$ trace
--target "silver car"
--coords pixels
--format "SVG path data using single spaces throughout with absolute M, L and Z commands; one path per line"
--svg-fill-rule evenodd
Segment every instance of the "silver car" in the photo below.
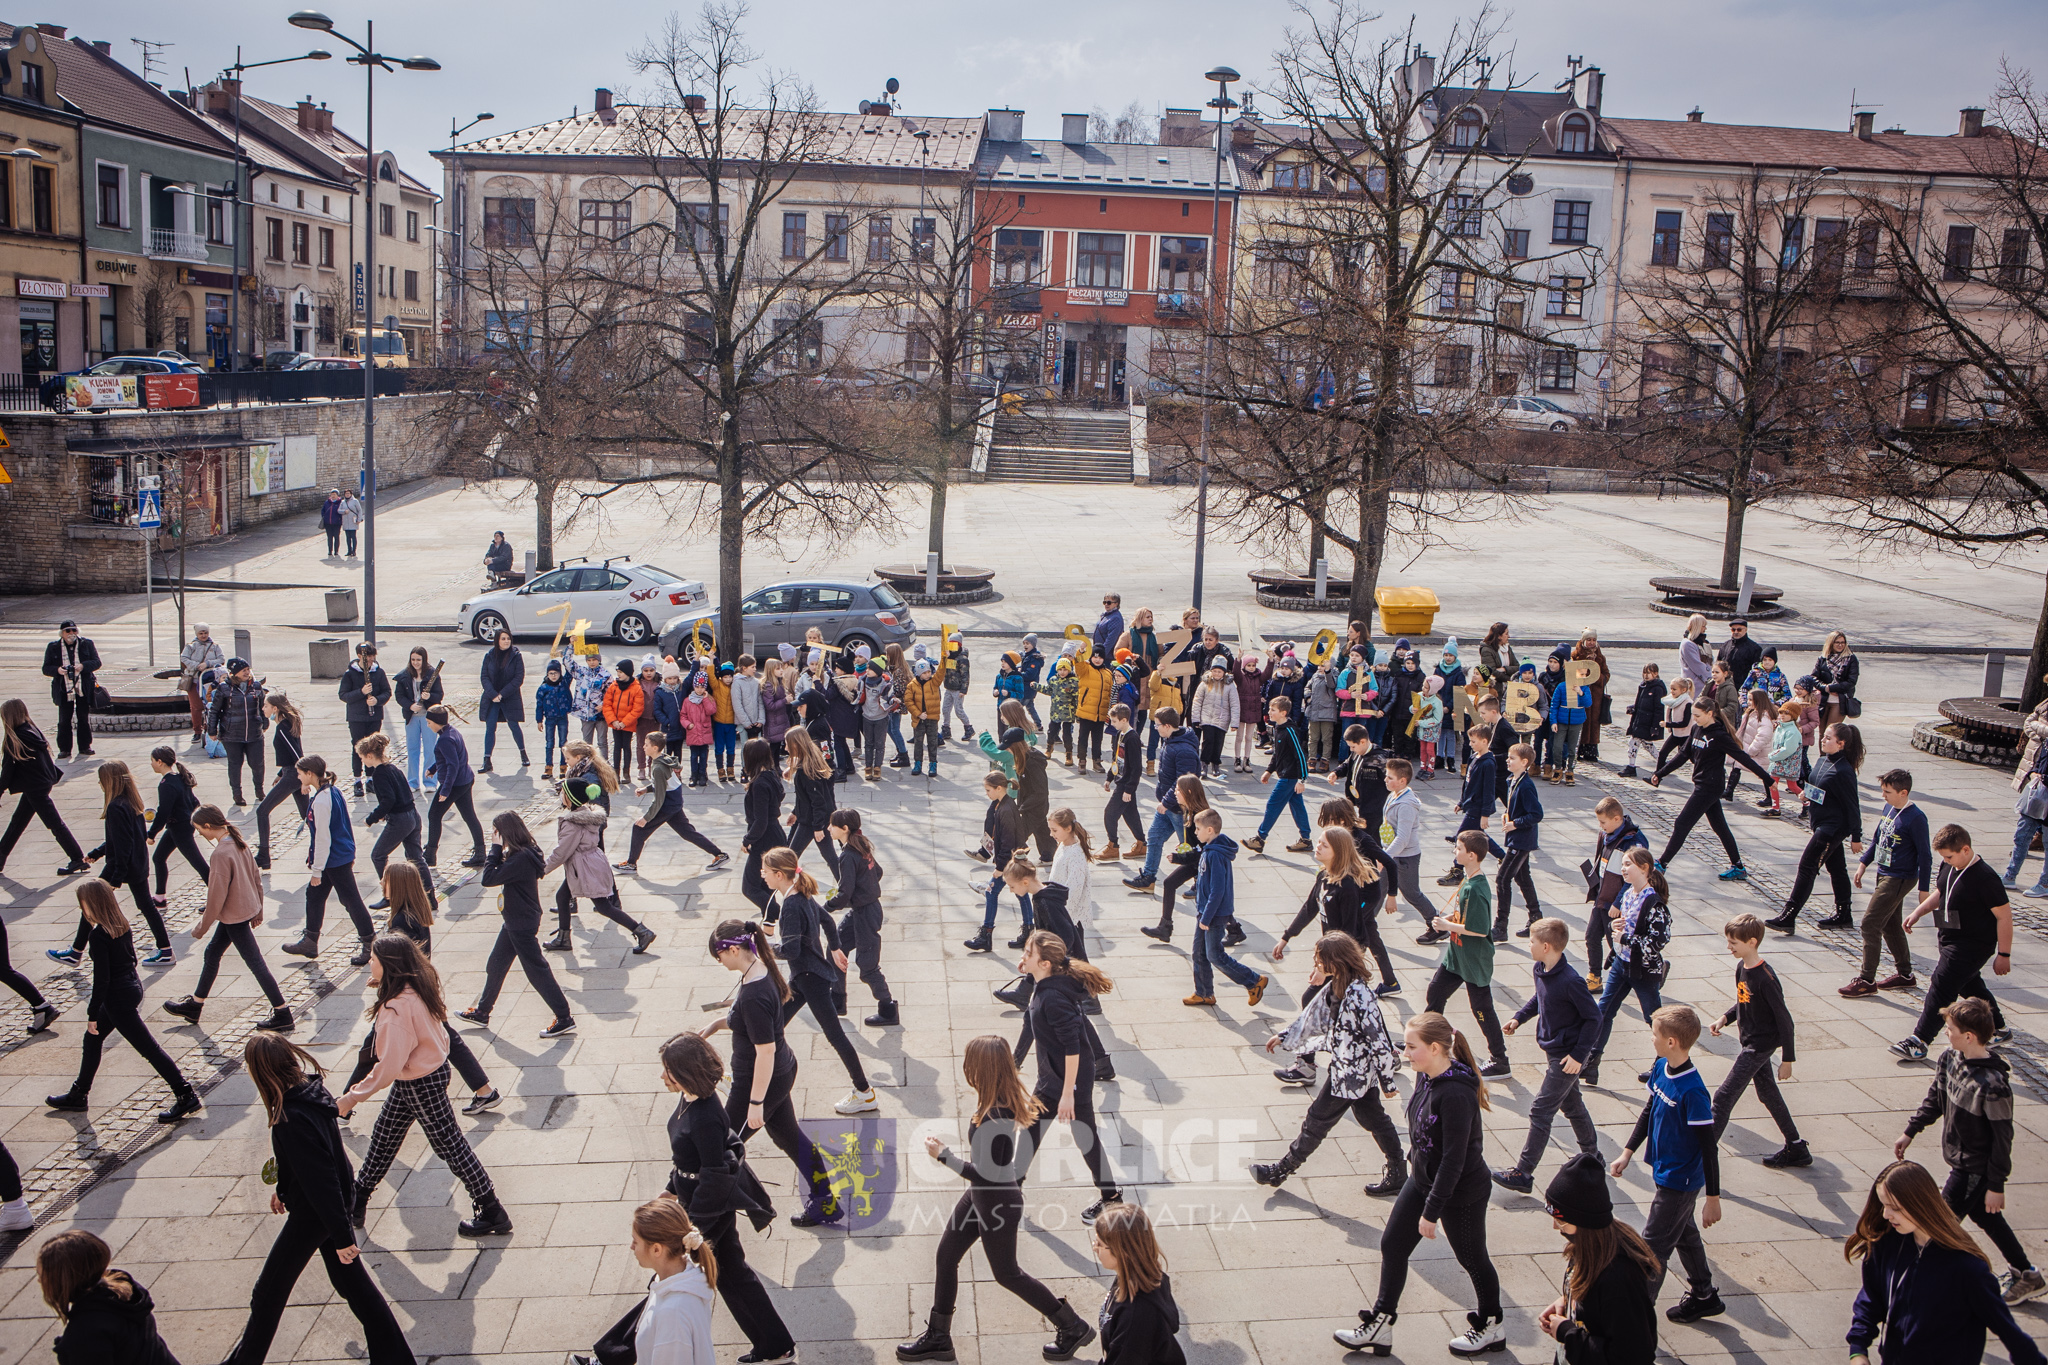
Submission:
M 915 640 L 915 627 L 907 603 L 886 583 L 866 584 L 842 581 L 807 581 L 773 584 L 750 593 L 741 601 L 742 637 L 738 651 L 759 657 L 785 643 L 800 647 L 814 626 L 830 648 L 865 644 L 878 655 L 887 644 L 898 644 L 908 650 Z M 681 660 L 695 655 L 700 639 L 707 651 L 715 651 L 717 603 L 708 601 L 669 619 L 660 636 L 660 651 Z
M 1500 419 L 1508 425 L 1532 429 L 1565 432 L 1574 430 L 1579 424 L 1577 416 L 1550 400 L 1534 397 L 1502 397 L 1495 400 L 1499 410 Z

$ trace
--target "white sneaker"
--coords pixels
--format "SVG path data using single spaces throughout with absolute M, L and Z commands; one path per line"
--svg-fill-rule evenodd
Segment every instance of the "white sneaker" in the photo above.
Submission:
M 851 1091 L 834 1105 L 835 1112 L 841 1115 L 852 1115 L 876 1110 L 878 1106 L 875 1091 L 871 1088 L 865 1091 L 855 1090 Z
M 30 1230 L 34 1225 L 34 1216 L 24 1197 L 0 1205 L 0 1232 L 18 1232 Z
M 1467 1317 L 1471 1325 L 1468 1330 L 1448 1343 L 1448 1350 L 1457 1355 L 1475 1355 L 1485 1351 L 1505 1350 L 1507 1340 L 1503 1319 L 1481 1319 L 1476 1313 L 1468 1312 Z
M 1356 1328 L 1339 1329 L 1333 1332 L 1334 1341 L 1352 1351 L 1371 1350 L 1375 1355 L 1385 1356 L 1391 1353 L 1393 1338 L 1393 1327 L 1397 1314 L 1361 1311 L 1359 1324 Z

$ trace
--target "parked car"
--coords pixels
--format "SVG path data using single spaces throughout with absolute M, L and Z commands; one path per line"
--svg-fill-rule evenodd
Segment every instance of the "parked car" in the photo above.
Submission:
M 590 621 L 590 630 L 635 647 L 654 638 L 655 622 L 666 620 L 676 609 L 701 606 L 710 600 L 702 582 L 684 580 L 654 565 L 627 562 L 623 556 L 595 565 L 572 560 L 537 576 L 520 587 L 487 592 L 464 602 L 458 613 L 458 630 L 479 640 L 490 641 L 503 628 L 516 635 L 555 634 L 562 613 L 540 614 L 568 601 L 568 625 L 573 629 L 578 620 Z
M 261 368 L 266 371 L 280 371 L 296 369 L 305 361 L 312 358 L 309 354 L 289 349 L 277 349 L 265 353 Z
M 876 654 L 893 642 L 907 649 L 914 643 L 916 631 L 909 608 L 901 596 L 885 583 L 866 584 L 843 581 L 780 582 L 757 590 L 743 598 L 741 651 L 760 656 L 784 643 L 800 647 L 814 625 L 829 646 L 867 644 Z M 716 648 L 717 603 L 708 601 L 676 615 L 665 624 L 660 637 L 660 652 L 680 659 L 694 654 L 698 623 L 707 648 Z
M 140 356 L 121 355 L 108 358 L 84 370 L 46 376 L 38 386 L 39 399 L 44 406 L 60 411 L 68 410 L 68 401 L 65 397 L 66 381 L 77 375 L 141 375 L 187 373 L 204 374 L 204 367 L 182 357 Z
M 325 357 L 305 356 L 290 368 L 296 371 L 328 371 L 339 370 L 360 371 L 363 367 L 360 358 L 332 356 Z
M 1578 428 L 1579 417 L 1549 400 L 1533 397 L 1503 397 L 1495 400 L 1503 422 L 1513 426 L 1557 432 L 1568 432 Z

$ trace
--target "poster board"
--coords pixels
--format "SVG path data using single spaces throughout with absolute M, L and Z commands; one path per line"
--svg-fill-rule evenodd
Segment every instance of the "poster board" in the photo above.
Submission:
M 317 437 L 312 435 L 288 436 L 283 441 L 283 486 L 286 491 L 314 487 L 317 476 Z

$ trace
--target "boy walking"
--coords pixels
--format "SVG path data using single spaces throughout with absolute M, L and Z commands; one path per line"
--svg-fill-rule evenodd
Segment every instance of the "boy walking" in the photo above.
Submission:
M 1493 940 L 1505 943 L 1514 887 L 1519 885 L 1527 905 L 1528 922 L 1515 936 L 1525 938 L 1540 912 L 1529 864 L 1538 846 L 1538 826 L 1544 815 L 1532 770 L 1536 761 L 1535 750 L 1526 743 L 1515 744 L 1508 751 L 1509 780 L 1504 823 L 1505 851 L 1497 876 L 1498 913 L 1494 922 Z
M 1248 989 L 1248 1006 L 1258 1006 L 1270 979 L 1230 957 L 1225 948 L 1225 934 L 1234 917 L 1234 885 L 1232 864 L 1238 845 L 1221 831 L 1221 815 L 1212 807 L 1194 816 L 1193 832 L 1200 849 L 1196 887 L 1197 935 L 1192 955 L 1195 992 L 1182 1003 L 1191 1007 L 1216 1004 L 1212 968 L 1219 968 L 1234 982 Z M 1285 740 L 1276 737 L 1276 749 Z M 1280 733 L 1285 734 L 1283 716 Z
M 1657 1059 L 1651 1067 L 1648 1098 L 1622 1154 L 1612 1163 L 1610 1174 L 1619 1179 L 1646 1138 L 1650 1145 L 1646 1156 L 1656 1189 L 1642 1234 L 1666 1269 L 1675 1247 L 1689 1279 L 1688 1294 L 1665 1312 L 1671 1322 L 1687 1323 L 1724 1313 L 1700 1230 L 1721 1220 L 1718 1158 L 1712 1102 L 1689 1053 L 1701 1033 L 1698 1015 L 1686 1005 L 1661 1006 L 1649 1021 Z M 1706 1194 L 1696 1222 L 1695 1211 L 1703 1188 Z M 1652 1295 L 1662 1286 L 1664 1271 L 1660 1269 Z
M 1598 1131 L 1582 1098 L 1580 1074 L 1598 1038 L 1601 1014 L 1582 976 L 1567 962 L 1568 926 L 1558 918 L 1543 918 L 1531 927 L 1531 953 L 1535 960 L 1534 994 L 1503 1028 L 1510 1035 L 1532 1016 L 1538 1020 L 1537 1043 L 1545 1055 L 1545 1078 L 1530 1104 L 1528 1137 L 1516 1165 L 1492 1174 L 1495 1184 L 1519 1193 L 1533 1192 L 1533 1173 L 1547 1144 L 1556 1113 L 1562 1110 L 1572 1127 L 1581 1152 L 1596 1155 Z
M 1731 954 L 1737 957 L 1735 1004 L 1709 1029 L 1715 1037 L 1730 1023 L 1737 1025 L 1741 1051 L 1713 1098 L 1716 1142 L 1727 1126 L 1733 1107 L 1752 1082 L 1784 1138 L 1784 1147 L 1762 1160 L 1765 1166 L 1775 1168 L 1811 1166 L 1812 1158 L 1777 1085 L 1792 1080 L 1794 1053 L 1794 1021 L 1786 1005 L 1781 981 L 1759 953 L 1766 926 L 1756 915 L 1744 914 L 1733 917 L 1724 925 L 1724 938 Z M 1782 1048 L 1783 1059 L 1773 1076 L 1771 1055 Z
M 2012 906 L 1998 873 L 1974 853 L 1967 829 L 1950 823 L 1934 833 L 1931 845 L 1943 864 L 1933 890 L 1902 923 L 1908 933 L 1917 921 L 1932 912 L 1938 928 L 1939 955 L 1914 1032 L 1890 1047 L 1891 1053 L 1912 1060 L 1923 1060 L 1940 1022 L 1942 1009 L 1955 1000 L 1969 995 L 1987 1000 L 1994 1024 L 1993 1042 L 2009 1036 L 1995 998 L 1982 978 L 1982 967 L 1990 960 L 1996 976 L 2010 973 L 2013 932 Z
M 1287 696 L 1276 696 L 1269 702 L 1268 715 L 1272 737 L 1270 762 L 1260 778 L 1261 783 L 1275 782 L 1257 834 L 1244 841 L 1244 847 L 1256 854 L 1262 852 L 1267 834 L 1277 822 L 1283 807 L 1291 814 L 1300 836 L 1297 842 L 1286 847 L 1288 852 L 1308 852 L 1311 848 L 1311 833 L 1301 787 L 1307 772 L 1306 754 L 1297 728 L 1289 724 L 1293 704 Z
M 1892 769 L 1879 777 L 1884 807 L 1871 841 L 1861 856 L 1853 880 L 1859 890 L 1868 867 L 1876 860 L 1878 879 L 1861 920 L 1864 949 L 1859 975 L 1837 992 L 1846 998 L 1860 998 L 1887 989 L 1911 989 L 1917 984 L 1903 922 L 1905 897 L 1915 884 L 1924 898 L 1935 863 L 1926 815 L 1911 800 L 1912 774 L 1904 769 Z M 1880 980 L 1877 975 L 1882 947 L 1890 950 L 1896 971 Z
M 1894 1145 L 1895 1159 L 1903 1160 L 1913 1138 L 1939 1120 L 1942 1124 L 1942 1156 L 1951 1169 L 1942 1192 L 1952 1211 L 1977 1223 L 2006 1258 L 2010 1268 L 2000 1279 L 2005 1303 L 2018 1304 L 2048 1293 L 2048 1283 L 2033 1265 L 2004 1215 L 2005 1185 L 2011 1174 L 2014 1106 L 2008 1064 L 1988 1047 L 1993 1021 L 1988 1003 L 1966 996 L 1942 1010 L 1950 1046 L 1937 1063 L 1937 1073 L 1923 1101 Z
M 1474 755 L 1466 768 L 1460 796 L 1454 807 L 1462 816 L 1459 828 L 1450 838 L 1469 830 L 1486 831 L 1499 800 L 1496 759 L 1491 748 L 1496 725 L 1499 721 L 1497 701 L 1489 696 L 1482 700 L 1480 708 L 1481 721 L 1468 732 Z M 1439 886 L 1456 886 L 1465 874 L 1454 853 L 1454 861 L 1448 872 L 1436 880 Z M 1502 853 L 1489 837 L 1489 851 L 1499 857 Z
M 1103 785 L 1109 796 L 1104 815 L 1108 838 L 1096 861 L 1113 862 L 1125 857 L 1139 857 L 1146 851 L 1145 830 L 1138 817 L 1136 795 L 1143 769 L 1140 738 L 1133 724 L 1131 706 L 1118 702 L 1109 709 L 1109 720 L 1113 731 L 1111 768 Z M 1127 851 L 1119 852 L 1117 837 L 1120 825 L 1127 825 L 1133 839 Z
M 1438 916 L 1432 921 L 1433 942 L 1447 938 L 1438 968 L 1427 989 L 1425 1010 L 1439 1013 L 1460 984 L 1464 986 L 1467 999 L 1489 1047 L 1490 1059 L 1478 1074 L 1491 1078 L 1512 1074 L 1505 1056 L 1505 1041 L 1491 998 L 1493 959 L 1491 885 L 1478 873 L 1486 851 L 1485 835 L 1473 830 L 1457 836 L 1458 857 L 1467 874 L 1458 890 L 1452 916 Z
M 1422 914 L 1426 926 L 1436 917 L 1437 907 L 1421 892 L 1419 873 L 1422 850 L 1420 835 L 1422 805 L 1419 795 L 1412 789 L 1413 765 L 1406 759 L 1390 758 L 1385 763 L 1386 782 L 1390 795 L 1384 810 L 1382 828 L 1377 832 L 1384 841 L 1384 849 L 1396 866 L 1399 893 Z

